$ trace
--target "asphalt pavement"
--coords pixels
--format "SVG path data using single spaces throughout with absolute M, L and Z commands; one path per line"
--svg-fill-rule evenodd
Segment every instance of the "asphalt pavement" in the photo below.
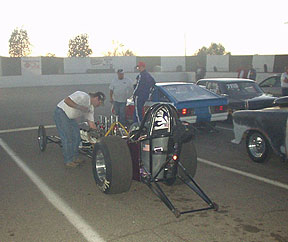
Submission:
M 108 85 L 83 85 L 79 86 L 36 87 L 32 88 L 0 88 L 0 237 L 0 241 L 139 241 L 256 241 L 288 241 L 288 174 L 288 165 L 274 155 L 267 163 L 259 164 L 250 161 L 243 144 L 239 145 L 230 142 L 234 138 L 231 123 L 218 123 L 218 132 L 197 132 L 194 140 L 199 161 L 195 180 L 212 200 L 220 206 L 218 212 L 212 210 L 182 215 L 177 219 L 145 184 L 133 180 L 130 191 L 122 194 L 110 195 L 104 194 L 96 187 L 92 173 L 91 162 L 87 157 L 85 164 L 76 169 L 69 169 L 64 166 L 60 147 L 55 144 L 49 144 L 45 152 L 39 150 L 37 142 L 37 128 L 39 124 L 47 125 L 47 134 L 56 134 L 53 119 L 53 113 L 55 106 L 60 100 L 76 90 L 91 91 L 103 91 L 108 95 Z M 205 203 L 183 184 L 174 186 L 164 186 L 164 190 L 180 210 L 204 207 Z M 97 114 L 110 115 L 110 105 L 107 101 L 105 106 L 98 109 Z

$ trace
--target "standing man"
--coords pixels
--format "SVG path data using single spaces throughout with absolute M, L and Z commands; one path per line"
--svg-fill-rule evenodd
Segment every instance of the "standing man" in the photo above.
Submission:
M 282 72 L 281 79 L 280 78 L 281 81 L 282 95 L 284 96 L 288 96 L 288 66 L 285 67 L 285 71 L 283 74 Z
M 256 71 L 253 67 L 253 65 L 248 66 L 250 67 L 248 71 L 247 78 L 252 80 L 256 81 L 256 75 L 257 75 Z
M 200 78 L 201 79 L 205 78 L 206 72 L 206 68 L 201 66 L 199 62 L 198 61 L 196 65 L 195 78 L 197 82 Z
M 119 116 L 119 122 L 124 125 L 126 125 L 126 120 L 125 111 L 127 99 L 133 94 L 133 83 L 131 79 L 127 78 L 124 77 L 124 73 L 123 69 L 119 69 L 117 72 L 118 78 L 115 78 L 111 83 L 109 87 L 110 91 L 110 101 L 113 105 L 114 110 L 115 114 Z
M 247 78 L 247 74 L 248 74 L 246 69 L 242 67 L 238 69 L 237 72 L 238 72 L 238 76 L 236 77 L 241 78 L 245 78 L 246 79 Z
M 143 118 L 143 108 L 146 101 L 148 100 L 151 89 L 153 88 L 155 84 L 155 80 L 154 79 L 146 70 L 146 64 L 143 62 L 139 62 L 137 66 L 137 68 L 140 72 L 140 73 L 137 77 L 137 82 L 133 95 L 135 109 L 134 112 L 134 122 L 138 122 L 140 124 Z
M 76 119 L 83 116 L 87 119 L 90 128 L 97 129 L 94 120 L 94 108 L 98 107 L 104 104 L 105 96 L 102 92 L 90 93 L 88 94 L 84 92 L 80 91 L 76 91 L 58 103 L 54 114 L 54 118 L 58 132 L 61 138 L 62 150 L 64 158 L 64 162 L 67 167 L 76 167 L 84 161 L 79 159 L 79 145 L 81 141 L 80 134 L 80 130 Z

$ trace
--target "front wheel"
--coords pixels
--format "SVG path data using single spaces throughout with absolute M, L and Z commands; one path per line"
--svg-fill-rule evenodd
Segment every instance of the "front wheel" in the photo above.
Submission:
M 131 185 L 132 179 L 132 162 L 130 152 L 126 141 L 118 136 L 108 136 L 100 139 L 100 141 L 95 144 L 94 149 L 92 160 L 92 168 L 95 181 L 97 185 L 101 191 L 107 194 L 113 194 L 122 193 L 128 191 Z
M 254 161 L 260 163 L 262 163 L 266 161 L 270 158 L 271 152 L 270 144 L 269 143 L 265 137 L 260 132 L 254 131 L 255 132 L 251 132 L 247 135 L 246 142 L 246 147 L 249 157 Z

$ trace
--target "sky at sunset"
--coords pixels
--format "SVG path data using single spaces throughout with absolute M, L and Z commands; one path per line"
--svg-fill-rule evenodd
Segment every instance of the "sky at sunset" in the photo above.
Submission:
M 200 1 L 184 0 L 173 1 L 151 0 L 142 1 L 132 0 L 112 0 L 108 1 L 88 0 L 77 1 L 71 0 L 46 1 L 32 0 L 21 1 L 17 0 L 12 1 L 2 0 L 0 19 L 1 32 L 0 45 L 0 56 L 9 56 L 9 39 L 13 30 L 17 28 L 26 29 L 32 46 L 32 56 L 45 56 L 48 52 L 60 57 L 67 56 L 69 40 L 80 34 L 88 33 L 90 47 L 93 51 L 92 56 L 101 56 L 112 48 L 112 40 L 119 41 L 139 56 L 175 56 L 192 55 L 200 48 L 204 46 L 208 47 L 212 42 L 220 43 L 233 55 L 259 55 L 288 54 L 288 0 L 260 1 L 244 0 L 240 1 L 222 0 L 215 1 L 205 0 Z

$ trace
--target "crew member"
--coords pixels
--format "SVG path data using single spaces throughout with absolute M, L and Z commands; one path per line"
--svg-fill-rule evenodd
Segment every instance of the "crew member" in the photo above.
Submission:
M 146 64 L 143 62 L 139 62 L 137 66 L 137 68 L 140 72 L 138 76 L 137 77 L 137 82 L 133 95 L 135 108 L 134 113 L 134 122 L 138 122 L 138 124 L 140 124 L 143 118 L 143 108 L 146 101 L 148 100 L 151 89 L 153 88 L 155 84 L 155 80 L 154 79 L 146 70 Z
M 61 139 L 62 149 L 63 154 L 64 158 L 64 162 L 67 167 L 77 167 L 83 160 L 79 160 L 79 145 L 81 141 L 80 134 L 80 130 L 76 119 L 80 117 L 84 117 L 88 122 L 90 128 L 97 129 L 94 120 L 94 109 L 104 104 L 105 96 L 102 92 L 88 93 L 90 94 L 80 91 L 76 91 L 58 103 L 58 104 L 54 113 L 54 118 L 59 135 Z
M 288 96 L 288 66 L 285 67 L 285 71 L 283 74 L 282 72 L 281 79 L 280 78 L 281 81 L 282 95 L 284 96 Z
M 133 92 L 133 83 L 131 79 L 124 77 L 124 73 L 123 69 L 119 69 L 117 72 L 118 77 L 114 79 L 111 83 L 109 87 L 110 91 L 110 101 L 113 105 L 113 107 L 115 114 L 119 116 L 119 122 L 124 125 L 126 125 L 126 118 L 125 111 L 127 99 L 132 96 Z

